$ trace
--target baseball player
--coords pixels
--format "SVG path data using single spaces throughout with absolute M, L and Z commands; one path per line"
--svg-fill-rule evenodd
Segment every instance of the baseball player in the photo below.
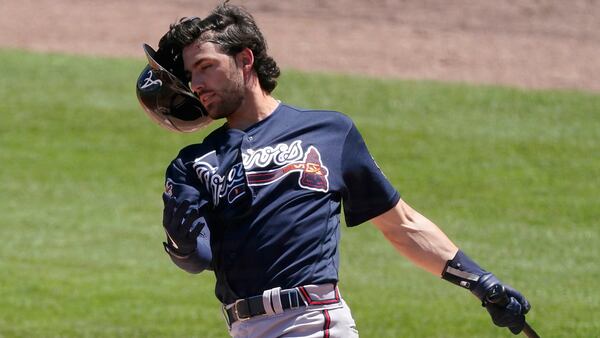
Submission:
M 211 269 L 216 277 L 216 297 L 220 300 L 231 337 L 359 337 L 356 325 L 338 287 L 340 216 L 343 210 L 347 226 L 352 227 L 370 221 L 378 228 L 398 251 L 420 267 L 471 292 L 483 303 L 497 326 L 508 327 L 515 335 L 522 330 L 530 305 L 522 295 L 479 266 L 453 243 L 436 225 L 408 205 L 379 169 L 352 120 L 340 112 L 302 109 L 280 102 L 271 95 L 280 72 L 275 61 L 267 54 L 265 41 L 252 16 L 244 9 L 224 2 L 205 18 L 186 18 L 173 25 L 161 39 L 157 52 L 145 44 L 149 63 L 137 81 L 138 98 L 148 115 L 162 126 L 180 132 L 194 131 L 217 119 L 226 121 L 201 142 L 184 147 L 166 169 L 163 224 L 166 235 L 165 250 L 176 265 L 192 274 Z M 504 295 L 508 301 L 500 303 L 495 301 L 497 294 Z

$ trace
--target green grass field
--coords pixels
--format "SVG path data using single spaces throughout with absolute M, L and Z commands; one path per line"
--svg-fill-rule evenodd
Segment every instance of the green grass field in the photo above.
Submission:
M 201 140 L 208 131 L 182 136 L 161 130 L 144 115 L 135 98 L 135 81 L 145 61 L 34 54 L 11 50 L 0 50 L 0 239 L 0 337 L 227 337 L 226 330 L 213 290 L 213 274 L 188 275 L 174 266 L 162 250 L 161 199 L 164 169 L 182 146 Z M 337 75 L 290 72 L 284 74 L 274 96 L 297 106 L 340 110 L 353 117 L 380 166 L 408 202 L 439 225 L 462 248 L 486 268 L 527 295 L 534 306 L 528 320 L 543 337 L 600 337 L 600 295 L 597 288 L 599 279 L 600 95 L 561 91 L 528 91 L 508 88 L 374 79 Z M 352 309 L 362 337 L 512 337 L 507 330 L 495 327 L 476 299 L 463 290 L 419 270 L 395 252 L 370 223 L 353 229 L 343 228 L 341 290 Z

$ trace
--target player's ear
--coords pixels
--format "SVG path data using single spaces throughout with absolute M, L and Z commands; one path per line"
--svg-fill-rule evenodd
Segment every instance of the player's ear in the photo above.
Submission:
M 254 60 L 254 56 L 252 51 L 248 48 L 245 48 L 237 54 L 236 55 L 236 63 L 243 68 L 244 72 L 247 72 L 251 70 L 253 66 Z

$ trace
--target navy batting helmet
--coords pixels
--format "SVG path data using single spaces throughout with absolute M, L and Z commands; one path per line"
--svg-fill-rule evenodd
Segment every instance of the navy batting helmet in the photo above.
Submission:
M 141 73 L 137 81 L 136 90 L 138 99 L 144 110 L 151 119 L 166 129 L 177 132 L 193 132 L 209 124 L 212 120 L 208 115 L 205 108 L 197 97 L 185 83 L 187 81 L 183 77 L 183 67 L 180 54 L 173 57 L 163 57 L 160 64 L 157 60 L 157 56 L 161 51 L 156 52 L 148 45 L 144 43 L 143 47 L 148 60 L 148 64 Z M 167 50 L 162 52 L 168 54 Z

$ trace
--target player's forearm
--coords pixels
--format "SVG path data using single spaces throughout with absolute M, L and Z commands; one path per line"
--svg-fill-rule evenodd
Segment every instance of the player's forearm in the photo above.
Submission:
M 404 256 L 420 267 L 439 277 L 447 261 L 453 258 L 456 254 L 458 249 L 450 239 L 432 222 L 417 212 L 400 199 L 396 207 L 381 215 L 372 220 L 372 221 L 382 232 L 388 241 Z

